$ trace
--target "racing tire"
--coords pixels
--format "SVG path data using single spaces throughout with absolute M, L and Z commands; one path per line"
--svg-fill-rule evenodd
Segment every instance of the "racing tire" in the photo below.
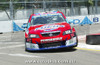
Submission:
M 100 35 L 87 35 L 86 38 L 86 44 L 95 45 L 100 45 Z
M 3 34 L 1 31 L 0 34 Z

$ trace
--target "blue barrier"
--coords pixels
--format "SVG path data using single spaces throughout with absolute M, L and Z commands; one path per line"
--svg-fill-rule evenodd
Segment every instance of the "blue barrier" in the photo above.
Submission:
M 74 19 L 73 22 L 73 24 L 80 24 L 80 20 L 78 19 Z
M 81 21 L 80 25 L 91 24 L 93 23 L 89 20 L 91 19 L 88 19 L 87 15 L 82 22 Z
M 14 21 L 13 23 L 13 31 L 23 31 L 25 29 L 20 28 Z
M 87 16 L 83 19 L 82 23 L 79 19 L 72 19 L 74 20 L 70 19 L 68 22 L 68 23 L 79 24 L 79 25 L 92 24 L 94 22 L 90 21 L 90 20 Z M 94 18 L 94 21 L 97 22 L 98 20 L 98 18 Z

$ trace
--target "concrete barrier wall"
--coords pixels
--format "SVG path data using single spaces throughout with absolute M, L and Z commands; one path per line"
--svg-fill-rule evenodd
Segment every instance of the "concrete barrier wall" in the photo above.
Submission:
M 12 21 L 0 21 L 0 32 L 12 32 L 13 30 L 13 28 Z M 91 22 L 96 23 L 100 23 L 100 15 L 87 15 L 88 18 Z M 20 20 L 14 20 L 15 23 L 20 27 L 24 24 L 22 23 L 27 23 L 28 21 L 28 19 L 22 19 Z M 82 20 L 83 21 L 86 16 L 73 16 L 71 17 L 67 17 L 68 20 L 73 19 L 74 20 L 75 19 L 79 19 L 81 24 Z M 75 23 L 77 23 L 77 22 L 76 20 Z M 79 24 L 77 24 L 77 25 L 78 25 Z
M 23 23 L 27 23 L 28 21 L 28 19 L 23 19 L 19 20 L 14 20 L 14 21 L 17 25 L 21 27 L 23 24 Z
M 88 20 L 87 18 L 86 21 L 89 20 L 93 23 L 100 23 L 100 15 L 89 15 L 85 16 L 77 16 L 65 17 L 69 20 L 72 20 L 70 19 L 75 20 L 77 21 L 74 21 L 75 23 L 80 24 L 87 16 Z M 77 23 L 79 19 L 80 23 Z
M 13 31 L 12 22 L 13 21 L 0 21 L 0 32 L 3 32 L 1 33 L 6 32 L 12 32 Z
M 89 20 L 94 23 L 100 23 L 100 15 L 89 15 L 85 16 L 75 16 L 67 17 L 66 16 L 67 20 L 71 20 L 71 19 L 75 20 L 76 19 L 80 20 L 80 24 L 85 18 L 86 17 L 88 17 Z M 19 20 L 14 20 L 14 22 L 20 26 L 24 23 L 27 23 L 28 21 L 28 19 L 23 19 Z M 76 23 L 78 22 L 76 21 L 75 21 Z M 97 18 L 98 18 L 98 19 L 97 20 Z

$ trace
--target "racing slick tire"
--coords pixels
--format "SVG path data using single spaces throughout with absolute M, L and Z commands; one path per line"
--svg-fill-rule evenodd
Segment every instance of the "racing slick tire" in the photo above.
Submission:
M 100 43 L 100 35 L 87 35 L 86 38 L 86 44 L 95 45 L 99 45 Z

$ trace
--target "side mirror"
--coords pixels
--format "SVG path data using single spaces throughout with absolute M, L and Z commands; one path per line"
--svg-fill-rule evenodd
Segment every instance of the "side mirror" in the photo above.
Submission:
M 27 23 L 23 23 L 24 24 L 20 27 L 24 28 L 27 28 Z

